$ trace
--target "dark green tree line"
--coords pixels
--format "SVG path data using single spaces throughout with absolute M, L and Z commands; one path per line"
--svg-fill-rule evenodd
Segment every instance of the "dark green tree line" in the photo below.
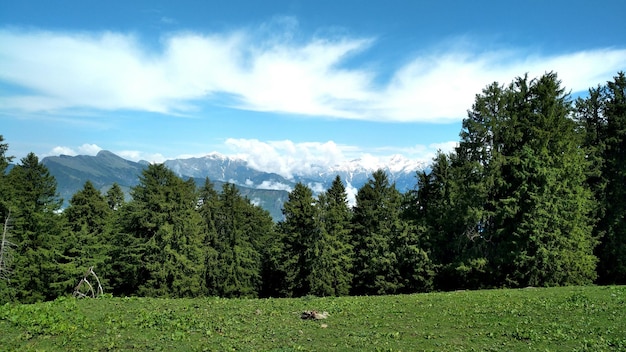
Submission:
M 128 201 L 119 185 L 114 185 L 103 194 L 88 181 L 70 200 L 68 208 L 62 209 L 54 177 L 32 152 L 9 169 L 8 145 L 0 134 L 0 214 L 4 222 L 10 215 L 11 267 L 0 279 L 0 301 L 36 302 L 70 294 L 87 268 L 94 266 L 108 293 L 162 297 L 220 296 L 225 297 L 329 296 L 409 293 L 464 288 L 582 285 L 591 283 L 624 284 L 626 280 L 626 79 L 621 71 L 613 80 L 590 90 L 588 96 L 572 101 L 554 72 L 537 78 L 519 77 L 508 85 L 490 84 L 477 96 L 463 123 L 458 147 L 451 154 L 437 153 L 428 169 L 417 173 L 415 190 L 402 194 L 380 169 L 358 190 L 355 207 L 349 208 L 344 184 L 338 176 L 327 190 L 317 195 L 302 182 L 295 186 L 283 208 L 284 220 L 275 224 L 268 213 L 241 195 L 233 184 L 225 184 L 219 192 L 208 179 L 198 187 L 193 180 L 183 180 L 162 164 L 150 165 L 143 172 Z

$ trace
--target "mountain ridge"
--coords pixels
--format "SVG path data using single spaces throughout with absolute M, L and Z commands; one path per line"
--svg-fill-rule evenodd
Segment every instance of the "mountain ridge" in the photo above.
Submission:
M 424 168 L 424 164 L 401 156 L 395 157 L 393 165 L 385 165 L 375 164 L 368 160 L 355 159 L 329 168 L 316 167 L 317 173 L 293 175 L 290 179 L 275 173 L 259 170 L 250 166 L 244 159 L 226 156 L 218 153 L 211 153 L 204 156 L 166 160 L 163 164 L 183 179 L 193 178 L 197 185 L 202 185 L 207 176 L 219 191 L 224 183 L 231 183 L 236 185 L 242 194 L 255 204 L 269 211 L 274 220 L 282 220 L 282 204 L 288 199 L 288 194 L 299 181 L 311 188 L 316 194 L 329 188 L 337 174 L 343 180 L 349 194 L 349 198 L 354 202 L 355 191 L 368 181 L 374 171 L 381 169 L 387 173 L 390 179 L 401 192 L 414 188 L 416 182 L 415 174 Z M 123 189 L 128 199 L 130 190 L 139 183 L 139 177 L 149 163 L 142 161 L 136 162 L 125 159 L 107 150 L 101 150 L 95 156 L 87 155 L 78 155 L 74 156 L 64 155 L 43 157 L 42 162 L 56 179 L 58 191 L 66 206 L 73 195 L 82 188 L 87 180 L 91 181 L 97 189 L 104 193 L 115 182 Z

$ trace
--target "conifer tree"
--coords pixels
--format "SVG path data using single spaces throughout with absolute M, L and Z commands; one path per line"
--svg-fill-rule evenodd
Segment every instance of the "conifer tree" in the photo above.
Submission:
M 125 201 L 124 194 L 121 188 L 118 183 L 113 183 L 113 185 L 107 190 L 106 195 L 106 202 L 110 209 L 115 211 L 119 209 L 123 205 Z
M 394 184 L 390 184 L 387 176 L 383 170 L 376 170 L 369 181 L 358 190 L 354 211 L 353 222 L 352 243 L 355 254 L 353 271 L 354 277 L 352 287 L 352 293 L 357 295 L 372 294 L 392 294 L 400 291 L 403 284 L 397 254 L 394 247 L 394 240 L 400 236 L 404 236 L 403 232 L 407 231 L 406 224 L 400 220 L 400 213 L 402 205 L 401 197 Z
M 277 225 L 282 239 L 282 268 L 286 285 L 285 295 L 300 297 L 311 293 L 311 280 L 312 264 L 317 251 L 314 245 L 320 240 L 321 232 L 316 219 L 318 209 L 315 204 L 315 200 L 311 189 L 302 183 L 298 183 L 290 193 L 288 199 L 283 206 L 283 212 L 285 219 Z
M 70 288 L 74 287 L 78 278 L 90 267 L 100 273 L 105 273 L 107 269 L 104 264 L 108 262 L 107 257 L 110 251 L 109 246 L 108 235 L 112 212 L 104 196 L 95 188 L 91 182 L 87 181 L 81 190 L 74 194 L 67 209 L 63 213 L 66 219 L 67 234 L 59 250 L 62 255 L 59 262 L 67 278 L 66 286 Z M 106 286 L 108 275 L 100 275 L 101 283 Z
M 3 143 L 4 137 L 0 134 L 0 224 L 3 225 L 0 234 L 0 257 L 0 304 L 13 300 L 15 292 L 10 286 L 10 281 L 13 275 L 13 261 L 15 253 L 15 244 L 13 238 L 10 233 L 11 228 L 10 199 L 11 201 L 10 189 L 6 173 L 9 163 L 12 161 L 13 157 L 7 155 L 9 144 Z
M 211 284 L 209 294 L 225 297 L 257 297 L 261 287 L 261 275 L 262 261 L 260 250 L 265 232 L 271 224 L 269 214 L 260 212 L 249 200 L 241 196 L 235 185 L 226 183 L 223 187 L 222 192 L 218 195 L 219 207 L 214 210 L 216 214 L 214 224 L 216 231 L 216 237 L 215 248 L 217 252 L 216 263 L 212 270 L 208 270 L 209 274 L 207 280 Z
M 330 187 L 326 192 L 319 195 L 316 204 L 318 208 L 317 215 L 317 221 L 319 228 L 319 238 L 311 243 L 308 249 L 311 253 L 311 272 L 309 278 L 310 294 L 318 296 L 340 296 L 349 294 L 352 277 L 351 271 L 353 258 L 352 247 L 350 243 L 350 215 L 345 188 L 339 176 L 337 176 Z
M 461 142 L 457 152 L 461 161 L 459 165 L 472 165 L 470 175 L 479 175 L 476 181 L 464 179 L 472 188 L 475 197 L 463 213 L 476 223 L 478 237 L 488 239 L 483 253 L 496 284 L 514 286 L 583 284 L 591 282 L 595 276 L 594 240 L 591 233 L 589 210 L 591 206 L 589 189 L 586 184 L 587 163 L 574 122 L 570 118 L 570 102 L 554 73 L 549 73 L 537 79 L 518 78 L 505 90 L 495 84 L 490 86 L 479 95 L 464 125 Z M 463 193 L 469 198 L 471 193 Z
M 581 105 L 587 109 L 581 113 L 588 138 L 586 146 L 594 152 L 591 156 L 597 160 L 597 155 L 601 155 L 600 161 L 594 171 L 599 171 L 599 175 L 593 173 L 589 179 L 594 186 L 593 190 L 599 203 L 598 220 L 596 227 L 597 236 L 601 239 L 601 243 L 597 249 L 597 253 L 600 259 L 599 266 L 599 283 L 626 284 L 626 105 L 626 75 L 620 71 L 617 76 L 603 87 L 590 91 L 590 96 L 579 105 L 579 113 Z
M 20 163 L 10 170 L 7 179 L 7 183 L 11 189 L 10 206 L 13 220 L 12 234 L 16 245 L 13 276 L 14 280 L 11 286 L 15 291 L 14 297 L 21 302 L 28 303 L 56 298 L 59 294 L 67 293 L 54 286 L 62 278 L 56 263 L 57 257 L 56 252 L 61 239 L 61 216 L 57 214 L 61 204 L 61 200 L 56 191 L 56 181 L 47 168 L 42 164 L 34 153 L 29 153 L 26 157 L 22 158 Z
M 139 259 L 139 263 L 131 263 L 126 269 L 131 272 L 124 274 L 132 280 L 134 274 L 137 287 L 137 294 L 148 296 L 171 297 L 192 297 L 205 294 L 204 269 L 204 257 L 202 247 L 201 217 L 196 210 L 197 202 L 194 180 L 184 181 L 162 164 L 152 164 L 142 173 L 139 184 L 131 190 L 132 200 L 123 209 L 123 221 L 125 233 L 132 236 L 132 240 L 124 242 L 125 238 L 119 236 L 117 245 L 131 245 L 122 253 L 126 259 Z
M 219 211 L 220 203 L 218 193 L 214 188 L 214 185 L 207 176 L 204 183 L 199 190 L 199 206 L 198 210 L 203 220 L 203 247 L 205 259 L 204 270 L 205 283 L 207 288 L 207 294 L 216 296 L 219 295 L 219 280 L 221 268 L 220 266 L 217 249 L 219 246 L 219 242 L 216 225 L 219 217 Z

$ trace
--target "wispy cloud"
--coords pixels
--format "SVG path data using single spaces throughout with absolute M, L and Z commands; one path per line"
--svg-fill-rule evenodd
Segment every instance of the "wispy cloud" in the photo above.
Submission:
M 508 83 L 515 77 L 527 73 L 534 77 L 548 71 L 556 71 L 567 88 L 575 92 L 585 90 L 611 78 L 616 72 L 626 68 L 626 49 L 608 48 L 549 55 L 528 52 L 521 49 L 479 52 L 465 46 L 446 48 L 408 58 L 402 66 L 388 68 L 393 73 L 388 81 L 380 82 L 381 72 L 376 72 L 369 63 L 347 66 L 348 59 L 364 54 L 373 54 L 374 38 L 344 37 L 314 37 L 304 41 L 295 40 L 294 36 L 244 29 L 223 33 L 176 32 L 163 36 L 160 48 L 145 47 L 140 38 L 131 34 L 111 32 L 58 32 L 34 30 L 0 29 L 0 81 L 23 88 L 19 92 L 3 91 L 0 96 L 0 111 L 45 112 L 73 109 L 120 110 L 125 109 L 171 114 L 191 114 L 205 104 L 219 104 L 241 109 L 302 115 L 387 121 L 418 121 L 441 122 L 457 121 L 465 117 L 476 93 L 493 81 Z M 291 23 L 286 30 L 296 31 L 298 26 Z
M 57 146 L 52 149 L 49 153 L 43 156 L 54 155 L 67 155 L 71 156 L 80 155 L 96 155 L 102 148 L 95 144 L 84 144 L 75 148 L 64 146 Z

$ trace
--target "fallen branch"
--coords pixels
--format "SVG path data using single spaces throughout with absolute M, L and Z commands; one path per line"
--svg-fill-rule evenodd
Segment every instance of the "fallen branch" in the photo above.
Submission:
M 12 256 L 12 247 L 15 247 L 16 245 L 8 240 L 8 231 L 10 228 L 10 218 L 11 214 L 10 209 L 5 220 L 2 233 L 2 237 L 0 240 L 0 279 L 9 281 L 12 273 L 11 265 L 13 257 Z
M 103 290 L 99 278 L 93 270 L 93 265 L 85 272 L 84 277 L 80 281 L 74 290 L 73 296 L 79 298 L 86 298 L 90 296 L 94 298 L 103 294 Z M 96 291 L 90 282 L 89 283 L 88 277 L 93 276 L 97 283 L 97 288 Z

